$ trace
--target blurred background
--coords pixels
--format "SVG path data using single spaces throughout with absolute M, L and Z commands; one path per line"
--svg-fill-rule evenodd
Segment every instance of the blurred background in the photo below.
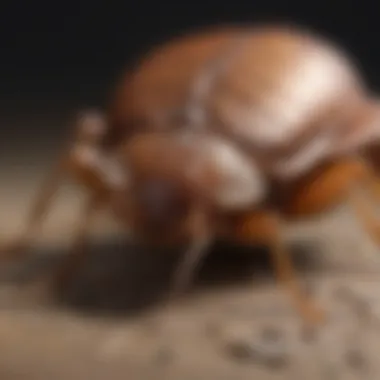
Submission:
M 1 268 L 3 281 L 0 286 L 0 379 L 143 379 L 252 379 L 290 378 L 297 379 L 357 378 L 359 370 L 369 378 L 379 372 L 372 357 L 376 351 L 377 335 L 372 331 L 357 335 L 352 318 L 345 319 L 351 309 L 345 304 L 333 326 L 328 329 L 319 345 L 306 348 L 300 343 L 299 322 L 286 297 L 275 287 L 266 255 L 222 247 L 223 254 L 211 255 L 200 283 L 227 283 L 226 278 L 235 280 L 216 290 L 209 287 L 163 313 L 162 329 L 158 332 L 149 325 L 129 317 L 131 310 L 141 309 L 163 289 L 175 261 L 171 253 L 151 254 L 129 249 L 127 256 L 124 242 L 109 240 L 110 233 L 118 230 L 109 220 L 98 225 L 96 231 L 108 239 L 94 245 L 94 257 L 100 257 L 83 276 L 77 279 L 75 288 L 66 298 L 65 306 L 50 305 L 33 286 L 20 286 L 28 277 L 37 277 L 46 260 L 36 263 L 36 258 L 58 253 L 63 255 L 69 245 L 82 197 L 75 188 L 68 186 L 43 230 L 34 256 L 21 268 Z M 235 1 L 103 1 L 49 2 L 24 0 L 3 3 L 0 12 L 0 238 L 6 241 L 17 234 L 38 186 L 66 136 L 69 121 L 77 111 L 87 107 L 103 107 L 114 84 L 126 68 L 151 47 L 170 38 L 203 26 L 222 24 L 285 21 L 309 27 L 341 44 L 356 61 L 371 88 L 378 91 L 380 84 L 380 26 L 376 1 L 324 1 L 306 2 L 265 0 Z M 357 225 L 342 210 L 322 221 L 314 221 L 297 226 L 289 238 L 314 235 L 324 248 L 316 255 L 322 264 L 314 264 L 311 253 L 298 262 L 301 272 L 316 279 L 321 288 L 318 294 L 323 306 L 339 309 L 331 290 L 332 286 L 357 287 L 375 308 L 379 282 L 376 275 L 359 274 L 377 267 L 376 247 L 364 237 Z M 280 353 L 264 356 L 267 348 L 256 348 L 263 336 L 278 343 L 268 348 Z M 320 358 L 321 353 L 331 346 L 332 335 L 335 354 Z M 261 279 L 262 266 L 269 280 L 252 282 L 253 275 Z M 352 344 L 352 353 L 343 351 Z
M 342 1 L 332 2 L 324 1 L 306 2 L 265 0 L 225 2 L 209 1 L 175 2 L 153 2 L 143 0 L 138 2 L 93 2 L 87 1 L 58 3 L 34 1 L 5 2 L 1 10 L 1 94 L 2 98 L 1 111 L 2 121 L 14 121 L 24 116 L 33 119 L 57 112 L 62 116 L 75 109 L 90 105 L 101 105 L 106 98 L 109 88 L 124 69 L 150 47 L 177 35 L 208 25 L 230 23 L 248 23 L 258 21 L 289 21 L 315 29 L 342 44 L 359 62 L 372 86 L 376 89 L 380 82 L 377 72 L 380 61 L 378 42 L 379 26 L 375 1 Z M 36 126 L 18 130 L 12 124 L 12 128 L 2 128 L 2 132 L 22 133 L 31 135 L 37 131 Z
M 123 70 L 150 47 L 177 35 L 207 25 L 231 23 L 248 23 L 258 21 L 289 21 L 315 29 L 342 44 L 358 61 L 371 85 L 376 89 L 380 80 L 377 74 L 380 57 L 377 45 L 379 28 L 375 1 L 357 2 L 306 2 L 264 0 L 227 2 L 208 1 L 180 2 L 151 2 L 143 0 L 138 2 L 93 2 L 87 1 L 58 3 L 34 1 L 5 2 L 2 6 L 0 17 L 2 55 L 0 63 L 1 87 L 1 123 L 10 126 L 1 128 L 1 152 L 9 145 L 9 136 L 16 136 L 14 144 L 27 147 L 31 141 L 30 137 L 40 133 L 34 143 L 61 133 L 64 128 L 63 118 L 70 116 L 72 112 L 83 107 L 104 104 L 108 92 Z M 52 116 L 60 115 L 53 128 L 42 121 Z M 28 119 L 27 125 L 20 121 Z

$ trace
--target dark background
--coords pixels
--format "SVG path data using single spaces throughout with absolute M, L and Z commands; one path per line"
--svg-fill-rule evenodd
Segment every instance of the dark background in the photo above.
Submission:
M 380 76 L 377 71 L 380 66 L 380 20 L 375 1 L 347 1 L 340 0 L 320 2 L 299 2 L 266 0 L 226 1 L 162 1 L 150 2 L 145 0 L 135 1 L 41 1 L 7 1 L 0 8 L 1 55 L 0 60 L 0 105 L 1 141 L 0 148 L 9 147 L 12 141 L 38 142 L 43 140 L 45 134 L 58 135 L 62 133 L 67 118 L 75 111 L 84 107 L 103 104 L 110 88 L 124 67 L 153 44 L 203 25 L 260 21 L 289 21 L 310 27 L 342 44 L 358 61 L 369 84 L 376 90 L 380 85 Z

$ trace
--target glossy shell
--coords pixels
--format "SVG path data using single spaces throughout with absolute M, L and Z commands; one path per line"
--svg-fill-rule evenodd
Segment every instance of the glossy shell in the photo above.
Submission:
M 240 148 L 237 144 L 233 144 L 228 139 L 205 133 L 186 134 L 181 131 L 173 131 L 170 135 L 156 134 L 139 134 L 126 143 L 125 167 L 131 165 L 135 175 L 151 177 L 157 176 L 163 179 L 174 180 L 175 183 L 181 183 L 197 197 L 205 198 L 220 209 L 245 209 L 263 201 L 267 194 L 267 184 L 260 169 Z
M 344 130 L 350 128 L 350 111 L 358 107 L 365 92 L 360 76 L 351 62 L 338 48 L 322 39 L 304 31 L 292 28 L 267 26 L 254 28 L 236 28 L 213 30 L 180 38 L 158 48 L 142 60 L 135 71 L 129 72 L 118 86 L 110 108 L 111 140 L 117 141 L 121 138 L 145 130 L 174 130 L 180 128 L 215 131 L 235 141 L 258 162 L 260 167 L 272 175 L 286 178 L 302 174 L 331 153 Z

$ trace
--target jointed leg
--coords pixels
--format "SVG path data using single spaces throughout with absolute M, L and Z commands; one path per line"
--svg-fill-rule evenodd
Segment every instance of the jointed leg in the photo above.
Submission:
M 374 241 L 376 244 L 380 244 L 380 223 L 379 218 L 376 217 L 373 210 L 375 202 L 371 202 L 371 197 L 373 189 L 370 184 L 367 192 L 363 185 L 363 189 L 356 189 L 350 193 L 349 202 L 353 208 L 358 219 L 361 223 L 366 231 Z M 373 196 L 372 200 L 376 200 Z
M 171 290 L 169 298 L 172 298 L 184 292 L 191 283 L 194 277 L 197 268 L 206 254 L 213 237 L 211 233 L 207 212 L 201 207 L 196 207 L 192 210 L 188 220 L 191 240 L 190 246 L 184 255 L 174 274 Z
M 26 255 L 28 249 L 32 244 L 34 239 L 49 208 L 50 203 L 58 188 L 59 181 L 61 178 L 65 170 L 65 162 L 62 161 L 58 163 L 47 178 L 37 195 L 37 197 L 28 215 L 25 229 L 20 237 L 4 247 L 1 247 L 0 252 L 0 259 L 11 259 Z
M 276 274 L 280 282 L 286 287 L 302 317 L 308 322 L 315 323 L 319 323 L 323 321 L 324 317 L 324 313 L 313 303 L 311 299 L 302 292 L 301 286 L 297 279 L 297 275 L 295 269 L 288 251 L 285 247 L 283 242 L 279 239 L 273 241 L 270 251 L 273 259 Z
M 288 250 L 282 237 L 281 228 L 278 218 L 270 213 L 253 213 L 247 217 L 243 223 L 243 227 L 238 237 L 244 241 L 249 242 L 256 242 L 260 241 L 269 245 L 275 269 L 276 276 L 280 282 L 285 286 L 301 315 L 306 321 L 313 324 L 322 322 L 324 315 L 316 306 L 308 296 L 302 291 L 301 286 L 297 280 L 297 275 Z
M 103 171 L 98 168 L 93 166 L 91 162 L 87 162 L 86 157 L 71 157 L 70 148 L 74 142 L 84 144 L 83 146 L 97 149 L 99 141 L 104 137 L 106 128 L 105 121 L 102 115 L 97 112 L 92 111 L 84 114 L 79 124 L 75 128 L 75 134 L 67 147 L 64 148 L 61 157 L 44 184 L 40 190 L 28 216 L 25 229 L 20 237 L 7 246 L 0 249 L 0 257 L 4 259 L 12 259 L 26 254 L 26 250 L 30 247 L 34 239 L 44 217 L 48 210 L 52 198 L 55 194 L 58 188 L 59 181 L 65 172 L 79 169 L 79 175 L 90 174 L 90 177 L 95 176 L 99 177 L 100 183 L 104 182 L 102 176 Z M 85 169 L 83 174 L 81 169 Z
M 374 207 L 380 199 L 380 181 L 376 173 L 365 162 L 355 159 L 347 160 L 333 164 L 324 168 L 317 173 L 313 174 L 300 186 L 296 187 L 293 191 L 292 198 L 288 199 L 286 206 L 286 213 L 291 217 L 299 216 L 303 217 L 323 212 L 347 200 L 354 210 L 357 217 L 363 225 L 366 230 L 376 243 L 380 244 L 380 220 L 375 216 Z

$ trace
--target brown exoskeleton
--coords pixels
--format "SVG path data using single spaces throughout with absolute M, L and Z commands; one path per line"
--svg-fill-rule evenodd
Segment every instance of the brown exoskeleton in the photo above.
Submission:
M 317 214 L 347 199 L 352 203 L 369 231 L 376 237 L 376 226 L 364 207 L 364 199 L 355 191 L 358 186 L 372 188 L 373 176 L 365 161 L 349 153 L 357 148 L 351 141 L 351 131 L 367 131 L 377 120 L 376 114 L 359 75 L 345 55 L 328 43 L 303 31 L 281 27 L 259 27 L 217 30 L 180 39 L 161 48 L 149 56 L 119 86 L 106 119 L 95 113 L 86 115 L 78 127 L 78 135 L 69 152 L 58 165 L 57 173 L 65 171 L 72 174 L 87 187 L 89 196 L 83 215 L 82 228 L 78 230 L 77 245 L 82 248 L 90 219 L 99 207 L 110 207 L 117 218 L 143 240 L 157 243 L 190 240 L 191 244 L 176 275 L 175 285 L 177 290 L 189 281 L 194 268 L 204 254 L 209 243 L 218 235 L 246 242 L 263 241 L 271 247 L 279 275 L 291 290 L 303 315 L 311 320 L 321 316 L 301 295 L 283 242 L 281 225 L 286 219 Z M 54 174 L 31 214 L 26 233 L 14 248 L 20 248 L 30 243 L 56 182 Z M 58 277 L 63 282 L 83 257 L 84 249 L 73 251 Z

